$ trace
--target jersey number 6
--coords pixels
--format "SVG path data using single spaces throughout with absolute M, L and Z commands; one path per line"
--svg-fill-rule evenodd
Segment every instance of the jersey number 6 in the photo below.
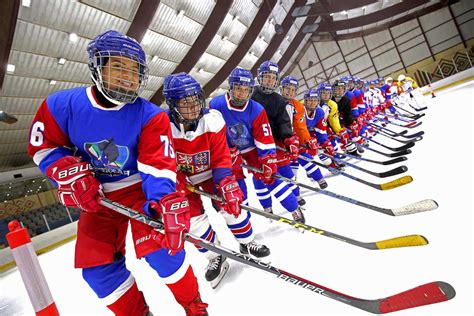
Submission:
M 43 144 L 44 140 L 43 131 L 44 133 L 44 123 L 39 121 L 37 121 L 32 125 L 30 139 L 30 144 L 33 146 L 40 146 Z

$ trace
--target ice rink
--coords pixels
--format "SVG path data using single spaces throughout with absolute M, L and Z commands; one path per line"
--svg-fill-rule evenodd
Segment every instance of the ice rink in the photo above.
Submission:
M 429 212 L 397 217 L 392 217 L 306 190 L 302 192 L 307 202 L 305 215 L 307 224 L 361 241 L 377 241 L 410 234 L 421 234 L 429 240 L 428 246 L 382 250 L 368 250 L 308 232 L 303 234 L 292 227 L 252 215 L 252 222 L 258 240 L 266 244 L 273 251 L 269 259 L 272 265 L 327 287 L 355 297 L 370 299 L 386 297 L 432 281 L 446 281 L 456 289 L 456 297 L 448 302 L 397 312 L 398 315 L 473 315 L 472 271 L 473 267 L 473 196 L 472 169 L 474 81 L 439 92 L 422 118 L 423 125 L 409 130 L 408 134 L 424 130 L 423 140 L 415 144 L 407 161 L 394 165 L 384 166 L 361 161 L 358 165 L 374 171 L 385 171 L 400 165 L 407 165 L 408 171 L 402 175 L 380 179 L 346 166 L 346 172 L 372 182 L 382 183 L 410 174 L 415 180 L 411 183 L 392 190 L 380 191 L 341 176 L 328 177 L 328 190 L 378 206 L 390 208 L 400 207 L 425 199 L 435 199 L 440 208 Z M 207 261 L 188 243 L 189 254 L 200 283 L 202 299 L 209 304 L 209 315 L 368 315 L 365 312 L 279 280 L 275 276 L 231 260 L 231 268 L 218 288 L 213 290 L 203 277 Z M 102 305 L 82 278 L 81 271 L 73 269 L 74 241 L 40 256 L 40 262 L 61 315 L 110 315 L 108 309 Z M 182 309 L 146 262 L 135 259 L 130 242 L 127 262 L 154 315 L 185 315 Z M 0 275 L 0 315 L 32 315 L 34 314 L 17 268 Z M 215 213 L 208 200 L 204 198 L 212 222 L 224 246 L 237 250 L 238 245 L 220 217 Z M 374 139 L 387 145 L 397 147 L 403 145 L 378 134 Z M 367 150 L 363 157 L 379 160 L 390 159 Z M 301 167 L 297 180 L 310 184 Z M 274 200 L 274 210 L 279 214 L 289 216 Z M 252 190 L 250 196 L 251 206 L 260 207 Z M 384 152 L 390 151 L 372 143 L 371 147 Z M 404 129 L 389 124 L 390 130 L 399 131 Z

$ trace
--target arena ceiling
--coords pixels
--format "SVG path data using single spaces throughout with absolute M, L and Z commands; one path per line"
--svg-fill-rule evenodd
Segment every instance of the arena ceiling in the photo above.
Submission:
M 223 93 L 227 87 L 226 79 L 231 70 L 238 66 L 250 69 L 255 73 L 259 63 L 269 59 L 278 63 L 285 73 L 310 39 L 329 40 L 354 37 L 385 27 L 394 21 L 415 16 L 448 5 L 448 1 L 409 0 L 354 0 L 350 1 L 330 0 L 311 1 L 297 0 L 191 0 L 184 1 L 166 0 L 8 0 L 1 3 L 0 20 L 0 58 L 4 67 L 0 67 L 0 112 L 0 164 L 0 172 L 35 166 L 27 154 L 29 127 L 38 107 L 46 96 L 55 91 L 91 84 L 85 50 L 88 42 L 98 34 L 109 29 L 114 29 L 132 36 L 141 42 L 148 56 L 150 78 L 143 96 L 159 105 L 162 103 L 161 87 L 165 75 L 181 71 L 188 72 L 201 82 L 208 97 Z M 314 33 L 304 33 L 305 27 L 318 23 Z M 12 124 L 6 124 L 5 112 L 18 120 Z M 296 17 L 305 5 L 304 15 Z

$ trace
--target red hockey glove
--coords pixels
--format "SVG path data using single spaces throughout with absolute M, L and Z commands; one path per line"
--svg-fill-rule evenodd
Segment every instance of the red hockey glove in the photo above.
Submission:
M 357 120 L 354 120 L 350 126 L 351 132 L 352 137 L 356 137 L 359 136 L 359 126 Z
M 335 156 L 336 154 L 335 150 L 333 146 L 329 140 L 326 140 L 321 146 L 325 152 L 326 153 L 331 156 Z
M 308 153 L 312 156 L 314 156 L 318 154 L 318 143 L 316 138 L 312 138 L 308 140 L 306 144 L 307 145 L 307 149 Z
M 357 118 L 358 128 L 359 128 L 359 132 L 360 134 L 360 130 L 366 123 L 365 116 L 363 115 L 359 115 Z
M 218 185 L 218 188 L 221 193 L 223 198 L 224 198 L 225 202 L 224 204 L 218 203 L 228 213 L 232 215 L 237 218 L 241 212 L 240 204 L 242 203 L 244 196 L 237 182 L 234 177 L 228 176 L 222 179 Z
M 98 211 L 101 207 L 98 201 L 98 196 L 103 196 L 102 187 L 99 181 L 93 176 L 92 167 L 89 163 L 85 162 L 79 157 L 69 156 L 65 156 L 49 166 L 46 171 L 46 175 L 58 184 L 57 194 L 60 202 L 67 207 L 79 208 L 85 211 L 94 212 Z
M 340 142 L 342 146 L 346 146 L 348 142 L 349 138 L 349 135 L 347 131 L 348 130 L 342 129 L 339 134 L 340 140 Z
M 162 247 L 170 250 L 170 255 L 173 255 L 184 249 L 184 234 L 190 230 L 190 211 L 189 202 L 182 191 L 171 193 L 161 198 L 159 202 L 150 202 L 149 206 L 155 210 L 159 214 L 161 214 L 164 227 L 164 234 L 154 230 L 152 234 L 155 241 L 161 245 Z
M 257 158 L 261 164 L 262 173 L 259 173 L 255 172 L 254 175 L 258 179 L 262 180 L 262 182 L 268 185 L 268 184 L 272 184 L 274 182 L 274 178 L 271 176 L 277 172 L 276 155 L 277 154 L 271 154 L 261 157 Z
M 240 173 L 240 169 L 241 171 L 243 161 L 242 160 L 239 149 L 236 147 L 231 147 L 230 150 L 232 165 L 232 170 L 233 174 L 237 174 Z
M 287 148 L 289 156 L 292 161 L 297 161 L 299 153 L 299 149 L 300 145 L 299 138 L 295 135 L 285 139 L 284 142 L 284 143 Z

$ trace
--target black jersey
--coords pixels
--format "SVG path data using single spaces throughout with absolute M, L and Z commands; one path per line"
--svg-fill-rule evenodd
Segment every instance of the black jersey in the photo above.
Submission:
M 257 86 L 252 95 L 252 99 L 257 102 L 261 104 L 264 108 L 268 117 L 271 127 L 274 139 L 276 141 L 278 140 L 283 141 L 287 138 L 291 137 L 293 132 L 292 126 L 292 122 L 290 116 L 289 109 L 292 108 L 288 101 L 279 94 L 275 92 L 268 94 L 263 93 Z
M 354 119 L 352 113 L 350 103 L 350 101 L 346 95 L 343 96 L 343 97 L 338 100 L 340 101 L 337 101 L 333 96 L 332 100 L 337 103 L 338 106 L 339 118 L 340 121 L 343 126 L 348 128 L 352 123 Z

